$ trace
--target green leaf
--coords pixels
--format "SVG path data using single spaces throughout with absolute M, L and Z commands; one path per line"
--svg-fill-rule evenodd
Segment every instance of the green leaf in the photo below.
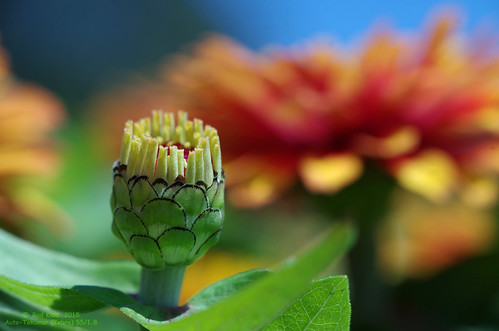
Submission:
M 286 308 L 296 301 L 307 288 L 310 280 L 346 251 L 354 241 L 354 232 L 350 226 L 337 226 L 329 236 L 306 253 L 274 274 L 264 270 L 247 272 L 234 276 L 208 287 L 193 298 L 189 304 L 191 309 L 190 313 L 182 315 L 170 321 L 155 321 L 156 312 L 154 308 L 137 304 L 133 298 L 118 290 L 93 286 L 75 286 L 71 288 L 25 284 L 5 277 L 0 277 L 0 289 L 24 301 L 39 305 L 44 305 L 52 309 L 71 311 L 91 310 L 107 305 L 114 306 L 147 328 L 154 330 L 253 330 L 263 328 L 271 323 L 284 312 L 285 317 L 287 313 Z M 312 323 L 318 323 L 329 316 L 333 319 L 331 323 L 337 322 L 339 326 L 348 325 L 350 314 L 348 302 L 347 282 L 338 283 L 329 300 L 324 300 L 324 306 L 322 310 L 309 305 L 307 312 L 317 311 L 317 318 L 311 319 Z M 317 289 L 311 288 L 300 300 L 310 302 L 314 295 L 324 297 L 324 293 Z M 336 293 L 344 293 L 339 305 L 346 308 L 336 315 L 329 307 L 338 303 Z M 347 303 L 343 303 L 346 297 Z
M 349 297 L 348 280 L 346 276 L 333 276 L 314 281 L 306 293 L 283 313 L 266 327 L 265 326 L 264 331 L 283 330 L 349 330 L 351 311 Z
M 272 273 L 270 270 L 256 269 L 234 275 L 223 280 L 217 282 L 207 287 L 194 296 L 188 303 L 189 310 L 189 314 L 205 310 L 224 299 L 229 297 L 244 288 L 267 275 Z M 135 304 L 137 305 L 129 305 L 118 307 L 125 314 L 138 322 L 149 323 L 151 318 L 152 320 L 155 315 L 159 315 L 157 311 L 151 307 Z M 181 320 L 187 315 L 182 315 L 176 318 L 176 320 Z M 172 323 L 169 321 L 163 322 L 156 322 L 162 324 Z M 108 298 L 101 297 L 104 302 Z
M 52 286 L 45 286 L 26 284 L 9 278 L 4 276 L 0 276 L 0 290 L 25 303 L 35 306 L 43 311 L 51 311 L 56 310 L 61 311 L 80 312 L 91 311 L 102 308 L 106 306 L 113 306 L 121 309 L 128 315 L 133 318 L 144 318 L 145 315 L 149 318 L 157 312 L 151 307 L 144 306 L 139 304 L 130 296 L 120 291 L 114 289 L 94 286 L 75 286 L 71 288 Z M 233 294 L 242 288 L 265 275 L 271 272 L 268 270 L 253 270 L 232 276 L 209 286 L 200 292 L 190 301 L 189 306 L 192 312 L 203 310 L 217 302 Z
M 83 330 L 78 327 L 74 327 L 66 325 L 54 325 L 54 319 L 48 319 L 33 317 L 32 315 L 26 316 L 26 312 L 21 312 L 10 308 L 6 306 L 0 302 L 0 329 L 9 331 L 12 330 L 62 330 L 66 331 L 70 330 L 74 331 Z
M 311 279 L 331 264 L 333 260 L 341 256 L 353 244 L 355 236 L 353 229 L 349 225 L 336 226 L 328 237 L 292 263 L 288 264 L 280 271 L 265 277 L 232 296 L 215 304 L 206 310 L 180 317 L 173 321 L 163 322 L 153 321 L 135 316 L 136 320 L 145 327 L 151 330 L 241 330 L 253 330 L 262 328 L 278 316 L 303 293 Z
M 58 252 L 51 251 L 22 240 L 0 229 L 0 275 L 19 281 L 35 285 L 70 287 L 77 285 L 89 285 L 114 288 L 130 294 L 138 291 L 140 277 L 140 268 L 134 261 L 95 261 L 78 258 Z
M 39 312 L 43 313 L 68 312 L 71 314 L 89 312 L 109 306 L 113 306 L 122 309 L 126 307 L 143 316 L 155 316 L 156 311 L 154 308 L 145 306 L 139 304 L 130 296 L 124 293 L 114 289 L 92 286 L 76 286 L 72 288 L 66 288 L 54 286 L 44 286 L 27 284 L 10 279 L 4 276 L 0 276 L 0 290 L 10 295 L 11 298 L 9 306 L 24 306 L 23 313 Z M 0 321 L 4 320 L 0 310 Z M 11 299 L 17 299 L 14 303 Z M 2 304 L 0 300 L 0 309 Z
M 189 308 L 191 312 L 204 310 L 239 291 L 259 279 L 272 273 L 272 270 L 262 269 L 257 269 L 240 273 L 217 282 L 205 288 L 193 297 L 189 302 Z
M 53 286 L 45 286 L 26 284 L 9 278 L 4 276 L 0 276 L 0 289 L 5 292 L 26 302 L 33 303 L 38 306 L 43 307 L 47 307 L 53 310 L 75 312 L 83 312 L 96 310 L 104 307 L 107 305 L 93 297 L 75 290 Z
M 104 311 L 88 313 L 64 312 L 47 312 L 22 303 L 10 296 L 0 293 L 0 330 L 27 330 L 31 331 L 36 330 L 95 330 L 118 331 L 137 331 L 137 324 L 131 319 L 124 318 L 118 314 L 110 314 Z

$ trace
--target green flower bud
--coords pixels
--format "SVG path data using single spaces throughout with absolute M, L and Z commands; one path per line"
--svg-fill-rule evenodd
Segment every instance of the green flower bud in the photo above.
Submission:
M 186 112 L 179 112 L 176 124 L 173 114 L 153 111 L 152 118 L 144 118 L 137 122 L 128 121 L 125 126 L 120 159 L 113 166 L 114 182 L 111 203 L 113 215 L 112 229 L 114 234 L 122 240 L 130 254 L 144 267 L 161 269 L 168 266 L 187 265 L 192 263 L 218 242 L 224 215 L 224 175 L 222 167 L 219 137 L 215 129 L 198 119 L 189 122 Z

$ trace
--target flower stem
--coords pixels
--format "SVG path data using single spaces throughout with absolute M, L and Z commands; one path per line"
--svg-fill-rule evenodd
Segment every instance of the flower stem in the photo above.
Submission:
M 396 184 L 394 180 L 384 172 L 371 165 L 366 165 L 366 169 L 362 177 L 356 182 L 331 197 L 325 196 L 323 201 L 320 197 L 314 197 L 319 206 L 328 216 L 333 215 L 340 218 L 349 218 L 355 220 L 359 230 L 357 245 L 349 252 L 349 279 L 352 289 L 351 294 L 352 308 L 354 315 L 352 322 L 352 330 L 378 330 L 385 329 L 392 324 L 391 310 L 392 306 L 389 288 L 382 278 L 377 267 L 376 254 L 376 234 L 380 222 L 385 218 L 388 211 L 393 190 Z
M 140 292 L 139 296 L 142 303 L 159 308 L 173 308 L 177 307 L 181 289 L 184 273 L 186 267 L 182 265 L 178 266 L 173 266 L 162 269 L 156 269 L 142 268 L 140 288 Z

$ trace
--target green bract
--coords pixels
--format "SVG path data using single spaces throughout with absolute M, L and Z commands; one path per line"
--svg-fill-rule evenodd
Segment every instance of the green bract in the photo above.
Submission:
M 161 269 L 170 266 L 190 264 L 205 253 L 207 249 L 217 243 L 222 226 L 224 210 L 224 177 L 221 165 L 220 143 L 216 130 L 199 120 L 189 121 L 185 112 L 179 112 L 176 124 L 172 113 L 153 112 L 152 118 L 146 118 L 134 123 L 130 121 L 125 125 L 121 156 L 113 167 L 114 181 L 111 203 L 113 214 L 112 230 L 115 235 L 120 238 L 138 263 L 147 268 Z

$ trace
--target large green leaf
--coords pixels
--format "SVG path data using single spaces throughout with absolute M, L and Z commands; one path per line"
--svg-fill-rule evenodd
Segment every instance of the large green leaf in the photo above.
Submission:
M 135 299 L 128 295 L 115 289 L 91 286 L 76 286 L 72 288 L 66 288 L 54 286 L 45 286 L 26 284 L 0 275 L 0 290 L 21 301 L 41 311 L 56 311 L 79 312 L 91 311 L 108 306 L 113 306 L 118 308 L 134 319 L 154 316 L 159 313 L 156 309 L 139 304 Z M 252 270 L 235 275 L 211 285 L 199 292 L 189 303 L 190 312 L 204 311 L 214 304 L 228 297 L 271 272 L 267 270 Z M 25 307 L 22 311 L 32 311 Z
M 29 284 L 50 286 L 71 287 L 75 285 L 87 285 L 116 288 L 124 292 L 132 293 L 138 290 L 140 275 L 140 267 L 132 261 L 95 261 L 78 258 L 58 252 L 51 251 L 22 240 L 0 229 L 0 275 Z
M 264 269 L 257 269 L 240 273 L 213 284 L 207 287 L 194 296 L 189 302 L 189 307 L 191 312 L 205 310 L 211 306 L 236 293 L 250 284 L 272 273 L 272 271 Z
M 84 312 L 97 310 L 107 305 L 91 296 L 76 290 L 54 286 L 44 286 L 28 284 L 17 281 L 4 276 L 0 276 L 0 289 L 9 294 L 25 302 L 32 303 L 37 306 L 50 308 L 52 310 L 74 312 Z
M 350 307 L 348 291 L 348 279 L 344 276 L 334 276 L 314 281 L 305 293 L 292 305 L 284 312 L 263 329 L 267 331 L 288 329 L 295 330 L 314 330 L 318 329 L 337 330 L 347 330 L 350 322 Z M 253 270 L 233 276 L 209 286 L 192 298 L 189 304 L 191 312 L 204 310 L 216 303 L 228 297 L 257 280 L 272 273 L 268 270 Z M 36 329 L 47 329 L 43 326 L 49 325 L 54 320 L 23 315 L 22 313 L 4 306 L 0 303 L 0 321 L 18 321 L 25 324 L 32 322 L 29 327 L 40 326 Z M 93 287 L 80 288 L 80 289 L 115 306 L 122 306 L 126 303 L 132 303 L 127 309 L 134 308 L 133 299 L 113 290 Z M 73 296 L 69 296 L 67 291 L 60 299 L 60 303 L 70 304 L 65 308 L 60 310 L 73 311 L 79 309 L 70 300 L 77 297 L 82 301 L 84 294 L 74 290 Z M 67 330 L 79 330 L 69 326 L 61 325 L 56 329 Z M 48 289 L 43 293 L 50 293 Z M 136 310 L 140 305 L 135 305 Z M 35 290 L 35 296 L 39 295 Z
M 76 311 L 80 309 L 93 310 L 105 305 L 114 306 L 147 328 L 154 330 L 253 330 L 263 328 L 283 313 L 307 288 L 309 281 L 348 249 L 354 240 L 354 231 L 348 226 L 339 226 L 324 240 L 300 257 L 273 274 L 267 271 L 253 271 L 236 275 L 207 288 L 194 297 L 190 303 L 191 311 L 170 321 L 155 321 L 156 312 L 153 308 L 140 305 L 131 297 L 118 290 L 94 286 L 76 286 L 68 288 L 27 284 L 4 277 L 0 278 L 0 289 L 13 296 L 38 306 L 45 306 L 51 309 L 69 310 Z M 333 322 L 342 321 L 340 325 L 348 325 L 350 311 L 348 303 L 338 316 L 333 314 Z M 343 304 L 337 302 L 338 298 L 332 295 L 326 305 Z M 326 314 L 321 311 L 314 323 L 318 323 Z M 316 291 L 310 289 L 302 300 L 312 301 L 307 295 Z M 338 287 L 340 293 L 342 288 Z
M 349 296 L 348 281 L 347 276 L 334 276 L 314 281 L 306 293 L 284 312 L 264 329 L 265 331 L 292 330 L 349 330 L 351 312 Z
M 186 316 L 182 316 L 173 322 L 155 322 L 139 316 L 133 316 L 138 322 L 151 330 L 236 330 L 255 330 L 263 327 L 278 316 L 303 293 L 311 279 L 331 264 L 331 262 L 343 254 L 354 243 L 355 233 L 349 225 L 336 226 L 330 235 L 324 240 L 278 272 L 266 276 L 232 296 L 215 304 L 206 310 Z

